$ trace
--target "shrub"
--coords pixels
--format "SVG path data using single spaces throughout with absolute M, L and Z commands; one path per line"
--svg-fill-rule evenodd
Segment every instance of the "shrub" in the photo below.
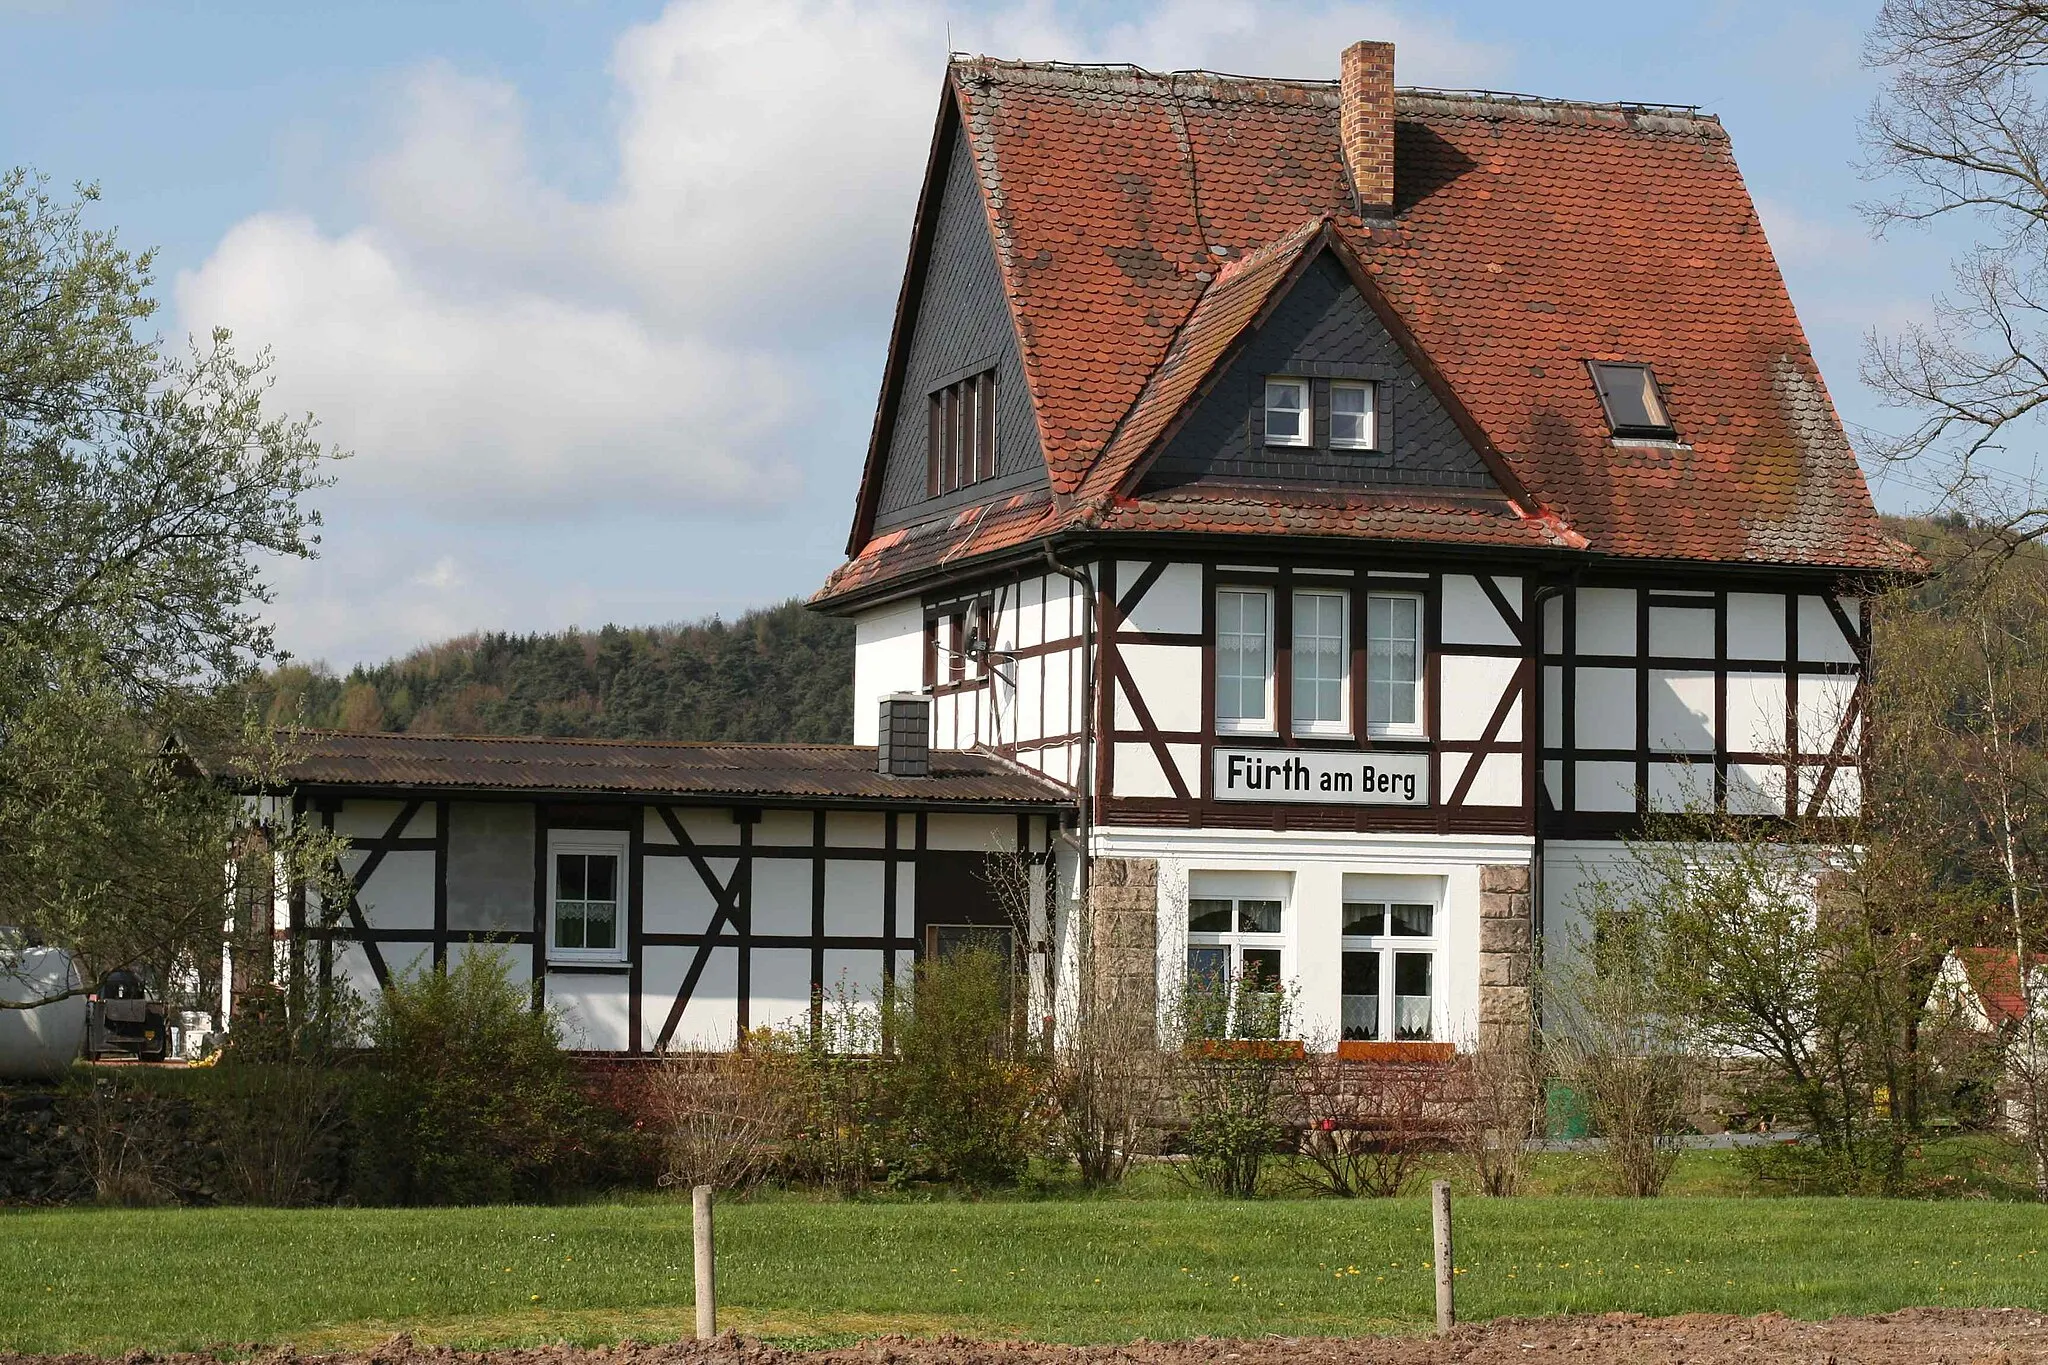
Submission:
M 1012 1183 L 1023 1174 L 1031 1154 L 1041 1146 L 1046 1071 L 1022 1023 L 1014 964 L 997 953 L 976 949 L 918 963 L 910 989 L 886 1004 L 893 1052 L 886 1083 L 902 1141 L 891 1162 L 898 1176 L 937 1178 L 976 1188 Z
M 1510 1037 L 1490 1041 L 1458 1061 L 1457 1089 L 1462 1102 L 1452 1128 L 1452 1140 L 1476 1184 L 1487 1196 L 1506 1197 L 1518 1194 L 1528 1171 L 1528 1140 L 1544 1131 L 1548 1095 L 1547 1074 L 1542 1052 L 1532 1032 L 1517 1031 Z
M 1207 980 L 1192 980 L 1184 991 L 1180 1019 L 1183 1050 L 1176 1063 L 1178 1097 L 1186 1127 L 1181 1139 L 1190 1178 L 1217 1193 L 1240 1198 L 1256 1195 L 1266 1161 L 1279 1149 L 1285 1134 L 1280 1121 L 1281 1103 L 1291 1094 L 1302 1066 L 1295 1051 L 1286 1048 L 1222 1047 L 1204 1044 L 1225 1037 L 1253 1041 L 1284 1040 L 1291 1024 L 1291 996 L 1284 984 L 1241 978 L 1234 987 Z
M 332 1201 L 343 1187 L 348 1156 L 351 1075 L 340 1066 L 363 1030 L 364 1006 L 345 985 L 327 985 L 291 1008 L 284 992 L 276 988 L 250 990 L 242 996 L 227 1047 L 219 1054 L 204 1098 L 205 1124 L 221 1156 L 222 1195 L 231 1201 L 284 1207 Z
M 1403 1062 L 1376 1067 L 1365 1073 L 1357 1086 L 1330 1096 L 1319 1086 L 1309 1098 L 1309 1120 L 1303 1132 L 1298 1160 L 1291 1169 L 1296 1182 L 1308 1189 L 1341 1197 L 1395 1197 L 1402 1192 L 1429 1152 L 1442 1148 L 1454 1130 L 1459 1111 L 1456 1062 Z
M 556 1192 L 573 1180 L 597 1118 L 576 1087 L 570 1058 L 561 1051 L 559 1025 L 551 1014 L 533 1009 L 527 983 L 514 981 L 504 958 L 497 952 L 473 948 L 452 968 L 392 983 L 376 1003 L 370 1025 L 375 1064 L 363 1083 L 357 1108 L 365 1143 L 358 1166 L 360 1191 L 369 1200 L 410 1204 L 479 1203 L 539 1197 Z
M 661 1152 L 661 1186 L 686 1189 L 702 1184 L 733 1192 L 749 1192 L 772 1174 L 785 1156 L 802 1107 L 799 1066 L 793 1053 L 777 1046 L 773 1035 L 762 1033 L 729 1052 L 663 1058 L 650 1081 L 649 1098 Z

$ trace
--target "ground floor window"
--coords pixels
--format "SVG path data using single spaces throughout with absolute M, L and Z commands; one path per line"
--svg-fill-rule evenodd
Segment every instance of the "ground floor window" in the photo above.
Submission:
M 1438 972 L 1437 907 L 1430 903 L 1346 900 L 1343 909 L 1341 1030 L 1344 1040 L 1432 1040 L 1435 1035 L 1435 1004 Z
M 1192 897 L 1189 902 L 1186 1010 L 1188 1031 L 1196 1036 L 1273 1036 L 1282 1031 L 1284 1009 L 1283 987 L 1284 902 L 1274 898 L 1226 897 Z
M 558 961 L 625 961 L 623 925 L 628 836 L 622 831 L 553 831 L 549 837 L 549 958 Z

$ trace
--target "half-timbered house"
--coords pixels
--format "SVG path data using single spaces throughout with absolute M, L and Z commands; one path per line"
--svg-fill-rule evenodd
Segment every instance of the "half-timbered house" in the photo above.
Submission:
M 327 906 L 302 887 L 276 897 L 272 933 L 303 980 L 342 981 L 365 1000 L 393 979 L 482 951 L 500 952 L 562 1021 L 567 1044 L 580 1050 L 633 1054 L 730 1046 L 750 1028 L 804 1026 L 827 995 L 871 1002 L 917 955 L 1008 938 L 1018 956 L 1044 937 L 1046 852 L 1071 802 L 1056 784 L 996 756 L 962 752 L 882 754 L 859 746 L 714 744 L 313 732 L 291 738 L 286 790 L 267 798 L 347 839 L 342 865 L 355 889 L 346 903 Z
M 856 738 L 873 742 L 885 696 L 927 697 L 934 751 L 988 752 L 1042 773 L 1074 794 L 1079 825 L 1064 862 L 1065 917 L 1139 917 L 1164 1001 L 1193 973 L 1291 980 L 1311 1037 L 1465 1042 L 1526 1017 L 1532 948 L 1647 811 L 1695 805 L 1767 817 L 1853 809 L 1868 584 L 1904 561 L 1878 519 L 1718 120 L 1692 109 L 1395 88 L 1390 44 L 1349 48 L 1337 83 L 958 58 L 947 70 L 845 561 L 815 600 L 857 624 Z

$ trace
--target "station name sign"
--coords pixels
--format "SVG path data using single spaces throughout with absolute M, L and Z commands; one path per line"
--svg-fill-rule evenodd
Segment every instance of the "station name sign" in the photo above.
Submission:
M 1214 752 L 1214 795 L 1219 800 L 1268 802 L 1407 805 L 1424 807 L 1430 803 L 1428 754 L 1403 752 L 1274 751 L 1219 749 Z

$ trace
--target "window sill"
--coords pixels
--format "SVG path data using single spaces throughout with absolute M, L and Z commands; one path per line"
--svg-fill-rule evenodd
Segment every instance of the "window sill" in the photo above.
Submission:
M 1367 732 L 1368 740 L 1375 743 L 1380 742 L 1414 744 L 1428 744 L 1431 736 L 1420 730 L 1392 730 L 1372 729 Z
M 622 956 L 614 957 L 566 958 L 550 955 L 545 962 L 549 972 L 599 974 L 624 974 L 631 970 L 630 963 Z
M 1248 728 L 1233 728 L 1220 721 L 1216 728 L 1216 734 L 1219 740 L 1244 738 L 1257 739 L 1279 739 L 1279 732 L 1273 728 L 1252 729 Z
M 1297 739 L 1333 741 L 1348 741 L 1354 738 L 1353 731 L 1348 727 L 1333 727 L 1327 728 L 1297 728 L 1292 731 L 1293 737 Z

